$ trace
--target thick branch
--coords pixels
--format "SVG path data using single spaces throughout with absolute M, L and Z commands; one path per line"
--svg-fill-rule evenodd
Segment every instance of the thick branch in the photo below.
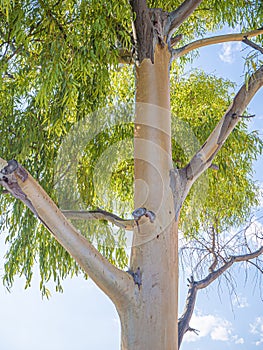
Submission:
M 168 35 L 169 33 L 169 37 L 170 37 L 176 29 L 189 17 L 197 7 L 201 4 L 202 0 L 185 0 L 176 10 L 172 11 L 169 15 L 170 18 L 169 23 L 169 27 L 167 30 Z
M 233 259 L 235 263 L 236 262 L 241 262 L 251 260 L 255 258 L 256 258 L 263 253 L 263 247 L 262 245 L 259 249 L 251 253 L 239 255 L 237 256 L 231 256 L 231 259 Z
M 250 78 L 247 84 L 245 83 L 237 93 L 231 105 L 225 114 L 201 148 L 195 155 L 186 167 L 185 169 L 188 182 L 186 189 L 186 195 L 194 182 L 207 168 L 211 166 L 213 160 L 220 149 L 241 118 L 244 111 L 253 97 L 263 84 L 263 66 L 261 66 Z
M 181 317 L 179 318 L 178 323 L 178 347 L 179 349 L 182 342 L 184 334 L 190 329 L 190 321 L 192 317 L 196 301 L 197 293 L 196 283 L 193 279 L 193 276 L 189 282 L 189 287 L 187 296 L 185 304 L 185 308 L 183 313 Z
M 263 28 L 243 33 L 238 33 L 223 35 L 206 38 L 197 40 L 182 47 L 173 50 L 172 58 L 175 59 L 179 57 L 183 56 L 193 50 L 206 46 L 221 43 L 235 41 L 244 41 L 245 38 L 254 37 L 263 34 Z
M 121 228 L 123 228 L 127 230 L 133 230 L 135 225 L 135 221 L 133 219 L 127 220 L 121 218 L 116 215 L 106 211 L 100 209 L 92 211 L 62 210 L 62 212 L 66 218 L 76 220 L 104 220 L 108 221 Z
M 129 293 L 134 285 L 131 277 L 126 273 L 116 268 L 95 249 L 77 230 L 64 216 L 40 185 L 32 178 L 30 174 L 15 161 L 10 161 L 5 167 L 6 162 L 0 158 L 0 164 L 5 166 L 1 171 L 0 176 L 0 183 L 13 195 L 17 198 L 23 201 L 48 229 L 58 241 L 71 255 L 89 275 L 100 288 L 112 299 L 116 306 L 120 306 L 127 301 Z

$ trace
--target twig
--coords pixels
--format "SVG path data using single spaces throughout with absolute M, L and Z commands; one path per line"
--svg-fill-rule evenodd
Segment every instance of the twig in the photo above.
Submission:
M 187 331 L 193 332 L 197 335 L 199 335 L 200 331 L 200 330 L 195 329 L 191 327 L 188 327 Z
M 259 270 L 261 274 L 262 273 L 263 275 L 263 269 L 261 269 L 258 265 L 253 262 L 249 260 L 246 262 L 251 264 Z
M 248 39 L 247 36 L 244 36 L 244 39 L 241 41 L 243 42 L 249 46 L 259 51 L 263 54 L 263 48 L 255 43 Z
M 96 210 L 89 211 L 83 210 L 62 210 L 62 212 L 68 219 L 75 220 L 106 220 L 112 223 L 118 227 L 123 228 L 127 230 L 134 230 L 135 220 L 131 219 L 126 220 L 122 218 L 121 218 L 114 214 L 103 210 L 102 209 L 98 209 Z

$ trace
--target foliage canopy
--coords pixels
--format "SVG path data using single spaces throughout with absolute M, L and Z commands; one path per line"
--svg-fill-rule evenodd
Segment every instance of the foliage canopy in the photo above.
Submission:
M 76 184 L 80 201 L 71 208 L 93 209 L 98 206 L 127 216 L 132 210 L 133 184 L 133 160 L 131 156 L 133 131 L 133 105 L 135 87 L 132 68 L 119 66 L 120 49 L 132 50 L 133 43 L 131 39 L 131 10 L 127 1 L 66 0 L 32 1 L 0 0 L 0 73 L 1 152 L 6 159 L 14 158 L 24 165 L 58 203 L 68 203 L 73 189 L 68 192 L 68 198 L 60 198 L 54 185 L 57 180 L 57 161 L 62 143 L 75 126 L 85 120 L 85 128 L 90 129 L 96 124 L 101 132 L 94 134 L 85 147 L 78 165 Z M 217 222 L 219 232 L 232 225 L 239 225 L 246 217 L 252 206 L 257 205 L 257 188 L 252 180 L 252 162 L 262 150 L 262 144 L 256 133 L 249 133 L 243 121 L 235 130 L 216 159 L 219 171 L 211 170 L 197 182 L 183 209 L 182 216 L 182 228 L 186 234 L 195 235 L 211 221 Z M 193 72 L 186 78 L 177 78 L 183 69 L 184 60 L 180 60 L 171 73 L 171 94 L 173 121 L 173 158 L 175 166 L 182 167 L 207 137 L 230 103 L 233 86 L 230 82 L 199 72 Z M 30 286 L 33 265 L 37 261 L 40 271 L 42 293 L 47 293 L 46 282 L 53 277 L 57 285 L 57 289 L 61 291 L 61 278 L 81 272 L 76 263 L 37 221 L 22 204 L 2 193 L 1 198 L 2 231 L 7 233 L 8 252 L 6 258 L 4 282 L 10 288 L 16 275 L 24 275 Z M 198 9 L 180 28 L 185 43 L 227 26 L 241 30 L 256 29 L 262 25 L 263 10 L 262 1 L 213 1 L 204 1 Z M 83 234 L 94 241 L 106 257 L 123 269 L 127 263 L 124 232 L 113 230 L 107 223 L 89 223 L 77 223 Z M 98 161 L 105 152 L 116 144 L 122 146 L 115 148 L 113 155 L 123 160 L 116 163 L 108 182 L 95 171 Z M 170 12 L 180 5 L 181 1 L 148 1 L 148 6 Z M 94 173 L 96 173 L 97 188 L 94 184 Z M 124 147 L 129 151 L 122 154 Z M 202 198 L 199 193 L 207 193 Z M 190 131 L 191 137 L 186 139 Z

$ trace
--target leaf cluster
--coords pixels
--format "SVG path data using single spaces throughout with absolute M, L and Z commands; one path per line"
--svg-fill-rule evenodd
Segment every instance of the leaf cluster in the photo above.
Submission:
M 259 189 L 253 180 L 253 163 L 262 152 L 263 144 L 256 131 L 248 132 L 248 123 L 243 120 L 237 126 L 227 140 L 214 161 L 219 170 L 209 169 L 194 185 L 182 211 L 183 230 L 185 234 L 196 235 L 203 230 L 204 225 L 213 225 L 219 232 L 234 225 L 241 225 L 248 216 L 252 208 L 258 204 L 259 196 Z M 176 136 L 173 143 L 173 157 L 176 167 L 184 167 L 194 154 L 206 140 L 209 135 L 226 111 L 230 103 L 234 87 L 231 82 L 197 71 L 193 73 L 188 77 L 172 83 L 172 100 L 176 101 L 172 106 L 172 112 L 175 116 L 173 129 Z

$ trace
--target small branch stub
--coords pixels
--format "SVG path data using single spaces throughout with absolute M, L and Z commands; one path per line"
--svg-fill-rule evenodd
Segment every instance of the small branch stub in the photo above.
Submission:
M 0 172 L 3 176 L 2 177 L 3 180 L 4 176 L 10 175 L 16 171 L 16 173 L 20 179 L 24 182 L 28 178 L 28 174 L 27 172 L 16 160 L 12 159 L 13 160 L 8 161 L 8 163 Z
M 197 335 L 199 335 L 199 333 L 200 331 L 191 327 L 190 327 L 186 330 L 192 332 L 193 332 Z
M 146 214 L 147 210 L 147 209 L 143 207 L 142 209 L 142 207 L 140 208 L 135 209 L 132 213 L 133 216 L 135 221 L 139 221 L 141 217 L 142 217 Z
M 15 160 L 13 159 L 8 161 L 6 166 L 0 171 L 0 183 L 5 189 L 4 194 L 9 193 L 18 199 L 22 201 L 31 211 L 44 225 L 48 230 L 52 231 L 47 225 L 41 218 L 38 213 L 35 207 L 31 201 L 23 191 L 19 185 L 17 177 L 23 182 L 27 181 L 28 175 L 27 171 Z
M 13 159 L 13 160 L 8 161 L 8 165 L 4 167 L 1 171 L 2 174 L 5 175 L 9 175 L 13 173 L 18 167 L 18 163 L 17 161 Z
M 149 218 L 150 222 L 153 223 L 156 217 L 156 216 L 153 212 L 149 210 L 150 211 L 146 211 L 145 216 Z
M 219 166 L 213 163 L 212 163 L 209 168 L 210 168 L 217 171 L 219 170 Z
M 140 232 L 139 221 L 143 216 L 149 218 L 150 222 L 153 223 L 156 217 L 155 213 L 143 207 L 142 207 L 135 209 L 132 213 L 133 216 L 137 226 L 138 230 L 138 232 Z
M 133 216 L 135 221 L 138 222 L 141 218 L 141 217 L 145 216 L 145 217 L 149 218 L 150 222 L 153 223 L 156 217 L 155 213 L 143 207 L 142 207 L 135 209 L 132 213 Z

